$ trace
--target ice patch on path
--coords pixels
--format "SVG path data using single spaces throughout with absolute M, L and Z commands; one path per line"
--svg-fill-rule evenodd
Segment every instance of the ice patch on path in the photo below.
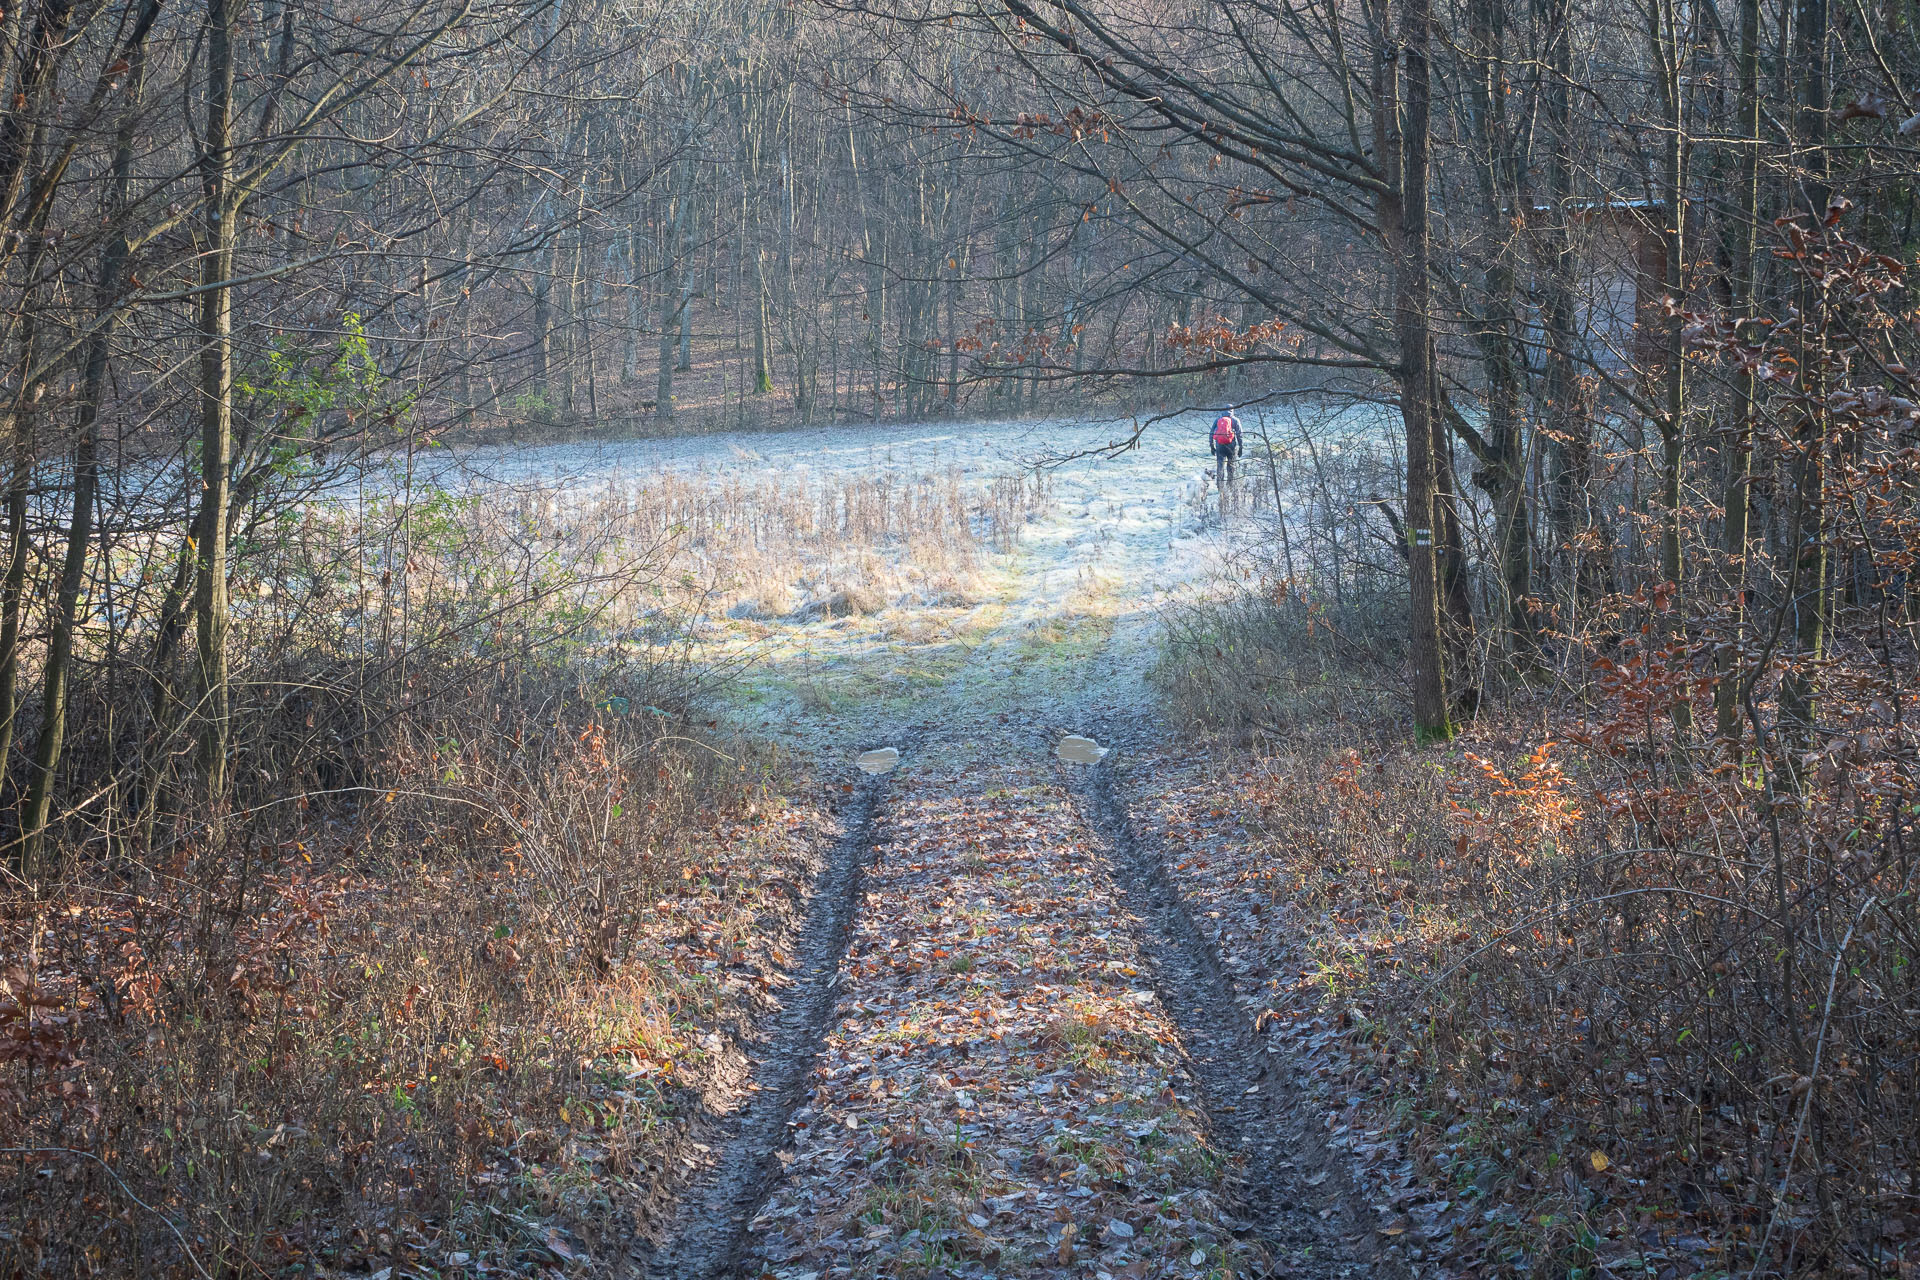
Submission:
M 900 753 L 897 748 L 885 747 L 864 752 L 856 760 L 857 767 L 866 773 L 876 775 L 888 772 L 897 766 L 900 759 Z
M 1109 749 L 1100 745 L 1092 739 L 1076 735 L 1067 735 L 1056 745 L 1056 753 L 1060 758 L 1071 763 L 1088 764 L 1096 763 L 1106 755 Z

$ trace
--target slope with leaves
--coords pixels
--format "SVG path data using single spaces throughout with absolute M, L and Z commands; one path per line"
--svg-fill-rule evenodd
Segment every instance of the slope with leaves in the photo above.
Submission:
M 786 788 L 766 757 L 732 755 L 633 718 L 596 721 L 580 709 L 561 712 L 585 724 L 520 725 L 513 778 L 478 734 L 388 761 L 393 788 L 347 810 L 288 804 L 276 841 L 177 850 L 168 864 L 123 872 L 134 893 L 77 883 L 29 916 L 13 900 L 0 910 L 0 1110 L 9 1137 L 0 1269 L 107 1270 L 115 1253 L 143 1254 L 171 1274 L 312 1270 L 327 1273 L 615 1273 L 635 1228 L 683 1175 L 690 1124 L 734 1067 L 731 1031 L 757 1020 L 788 980 L 788 952 L 833 816 L 773 793 Z
M 1850 966 L 1770 940 L 1773 917 L 1735 895 L 1746 864 L 1628 844 L 1633 805 L 1664 799 L 1663 820 L 1690 816 L 1669 795 L 1627 785 L 1611 760 L 1581 749 L 1532 744 L 1484 725 L 1469 749 L 1437 756 L 1394 747 L 1361 753 L 1333 736 L 1293 740 L 1285 750 L 1234 761 L 1238 793 L 1224 802 L 1205 759 L 1158 760 L 1139 803 L 1175 854 L 1174 881 L 1205 918 L 1249 1015 L 1278 1052 L 1302 1062 L 1328 1131 L 1378 1215 L 1376 1230 L 1429 1275 L 1483 1278 L 1575 1273 L 1585 1276 L 1908 1275 L 1914 1266 L 1914 1220 L 1896 1138 L 1908 1129 L 1900 1111 L 1866 1112 L 1860 1099 L 1899 1100 L 1914 1027 L 1879 994 L 1904 979 L 1911 894 L 1894 883 L 1869 902 L 1894 921 L 1832 942 Z M 1791 954 L 1810 975 L 1796 1011 L 1824 1033 L 1829 1046 L 1819 1072 L 1795 1071 L 1793 1036 L 1761 1030 L 1797 1012 L 1752 991 Z M 1809 1114 L 1831 1128 L 1814 1152 Z M 1854 831 L 1868 830 L 1874 815 L 1848 808 Z M 1790 882 L 1789 907 L 1818 899 Z M 1877 869 L 1858 858 L 1869 890 Z M 1712 812 L 1736 813 L 1730 794 Z

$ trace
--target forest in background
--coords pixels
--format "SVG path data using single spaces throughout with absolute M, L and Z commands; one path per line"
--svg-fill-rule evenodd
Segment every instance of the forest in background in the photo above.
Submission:
M 779 885 L 792 780 L 750 750 L 730 769 L 700 745 L 702 676 L 671 636 L 630 626 L 672 582 L 665 525 L 608 507 L 564 522 L 542 501 L 467 503 L 412 488 L 412 460 L 446 440 L 1111 411 L 1152 418 L 1179 406 L 1377 403 L 1398 412 L 1406 448 L 1391 489 L 1301 445 L 1280 463 L 1308 502 L 1273 525 L 1256 598 L 1193 620 L 1168 675 L 1200 723 L 1295 752 L 1323 775 L 1305 804 L 1377 816 L 1339 849 L 1289 838 L 1271 863 L 1403 946 L 1410 890 L 1464 921 L 1418 942 L 1431 982 L 1372 972 L 1357 1040 L 1430 1097 L 1436 1126 L 1487 1115 L 1486 1080 L 1574 1100 L 1565 1131 L 1533 1114 L 1521 1140 L 1563 1157 L 1633 1128 L 1683 1206 L 1762 1267 L 1890 1274 L 1919 1223 L 1920 1074 L 1913 1007 L 1917 470 L 1913 237 L 1920 9 L 1892 0 L 1542 0 L 730 5 L 30 0 L 0 14 L 0 404 L 7 446 L 0 598 L 0 834 L 7 848 L 3 1114 L 21 1134 L 6 1255 L 75 1269 L 260 1268 L 270 1256 L 370 1256 L 365 1216 L 403 1202 L 472 1203 L 512 1082 L 518 1114 L 566 1111 L 606 1005 L 578 987 L 672 949 L 756 947 L 741 900 L 681 871 L 746 847 Z M 524 937 L 467 919 L 448 948 L 432 905 L 476 889 L 527 894 Z M 608 1133 L 646 1133 L 682 1113 L 665 1083 L 605 1105 Z M 1441 790 L 1396 744 L 1463 734 L 1482 755 Z M 649 935 L 638 921 L 665 884 L 725 926 Z M 1316 722 L 1391 756 L 1407 775 L 1326 767 Z M 613 1040 L 633 1061 L 671 1060 L 687 1028 L 670 1017 Z M 433 983 L 363 961 L 396 945 L 451 964 Z M 402 895 L 363 869 L 444 842 Z M 1203 658 L 1232 644 L 1263 674 L 1222 689 Z M 1383 852 L 1365 904 L 1347 871 L 1370 840 Z M 120 1196 L 130 1186 L 193 1221 L 136 1214 Z M 121 1238 L 61 1209 L 79 1197 Z

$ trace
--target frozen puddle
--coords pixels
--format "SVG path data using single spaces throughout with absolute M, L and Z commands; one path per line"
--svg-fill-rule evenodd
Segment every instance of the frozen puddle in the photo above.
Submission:
M 1056 745 L 1056 753 L 1060 758 L 1071 763 L 1084 764 L 1095 764 L 1108 753 L 1109 749 L 1100 745 L 1092 739 L 1076 735 L 1067 735 Z
M 857 767 L 869 775 L 877 775 L 889 772 L 898 765 L 900 758 L 899 750 L 890 746 L 864 752 L 856 760 Z

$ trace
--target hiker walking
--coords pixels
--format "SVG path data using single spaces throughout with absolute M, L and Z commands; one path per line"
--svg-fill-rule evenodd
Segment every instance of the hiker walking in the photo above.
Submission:
M 1242 444 L 1241 423 L 1231 411 L 1227 411 L 1216 419 L 1211 432 L 1211 449 L 1215 462 L 1215 479 L 1223 494 L 1234 479 L 1236 461 L 1240 455 Z

